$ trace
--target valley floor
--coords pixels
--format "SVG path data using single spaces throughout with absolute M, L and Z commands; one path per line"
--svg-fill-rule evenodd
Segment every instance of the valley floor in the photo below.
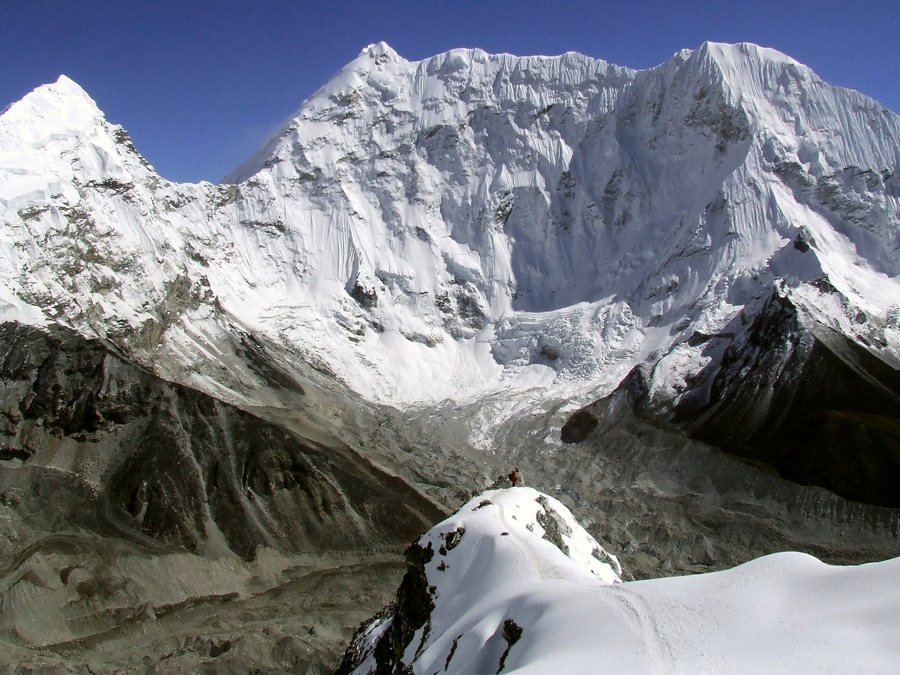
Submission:
M 162 575 L 172 574 L 172 586 L 203 585 L 202 577 L 211 574 L 209 562 L 193 556 L 179 555 L 136 561 L 134 551 L 126 555 L 103 543 L 88 554 L 74 536 L 67 541 L 57 538 L 51 551 L 39 549 L 4 573 L 0 583 L 5 586 L 16 576 L 20 577 L 4 595 L 3 610 L 7 631 L 0 641 L 0 673 L 91 673 L 140 672 L 163 673 L 331 673 L 337 666 L 343 649 L 359 623 L 391 599 L 403 573 L 400 551 L 373 551 L 337 556 L 286 556 L 262 550 L 253 564 L 233 564 L 232 584 L 220 583 L 214 594 L 190 596 L 175 604 L 128 606 L 127 578 L 141 562 L 154 566 Z M 89 578 L 76 572 L 89 566 L 89 558 L 102 559 L 107 571 L 106 581 L 89 602 L 83 602 L 78 622 L 82 636 L 57 643 L 46 613 L 52 611 L 55 598 L 72 594 L 69 587 Z M 28 636 L 30 645 L 16 635 L 18 629 Z

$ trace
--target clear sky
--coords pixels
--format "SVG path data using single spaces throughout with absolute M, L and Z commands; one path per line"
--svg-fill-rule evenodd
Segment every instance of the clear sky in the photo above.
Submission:
M 743 0 L 739 1 L 671 0 L 573 2 L 568 0 L 355 2 L 346 1 L 204 0 L 0 0 L 0 109 L 64 73 L 80 84 L 97 102 L 109 120 L 126 126 L 139 150 L 165 178 L 180 181 L 217 180 L 248 157 L 266 136 L 306 98 L 370 43 L 385 40 L 407 59 L 418 60 L 455 47 L 480 47 L 486 51 L 530 55 L 577 51 L 620 65 L 643 69 L 660 64 L 681 48 L 695 48 L 705 41 L 752 42 L 777 49 L 810 66 L 828 82 L 857 89 L 900 113 L 900 0 Z

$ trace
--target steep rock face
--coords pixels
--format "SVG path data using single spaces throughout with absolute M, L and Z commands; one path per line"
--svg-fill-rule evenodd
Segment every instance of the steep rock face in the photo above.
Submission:
M 372 419 L 360 405 L 354 410 L 342 396 L 280 370 L 279 362 L 266 358 L 265 343 L 247 333 L 239 350 L 260 379 L 292 398 L 292 411 L 264 418 L 265 410 L 245 411 L 192 389 L 166 381 L 131 363 L 110 345 L 57 326 L 38 328 L 10 322 L 0 324 L 0 639 L 0 668 L 55 669 L 59 672 L 142 670 L 152 666 L 169 673 L 221 668 L 243 673 L 258 667 L 268 672 L 331 671 L 338 663 L 347 627 L 367 616 L 366 606 L 384 603 L 398 580 L 399 549 L 445 513 L 399 478 L 384 472 L 336 437 L 321 421 L 337 414 Z
M 900 373 L 894 363 L 883 362 L 877 349 L 859 344 L 821 324 L 800 309 L 778 289 L 752 313 L 738 317 L 726 331 L 712 335 L 697 333 L 661 361 L 636 368 L 609 397 L 624 397 L 639 417 L 684 431 L 687 435 L 763 465 L 798 483 L 822 486 L 857 502 L 898 508 L 895 485 L 900 475 L 899 437 Z M 562 441 L 572 443 L 583 442 L 599 423 L 596 416 L 587 408 L 570 417 L 562 429 Z M 704 368 L 689 370 L 673 382 L 675 354 L 685 363 L 707 363 Z
M 824 486 L 849 499 L 885 506 L 900 507 L 895 487 L 900 474 L 900 372 L 863 347 L 812 321 L 805 325 L 791 301 L 776 295 L 756 315 L 743 334 L 726 348 L 709 390 L 709 404 L 693 413 L 687 405 L 676 409 L 675 418 L 695 437 L 773 466 L 782 475 L 797 482 Z
M 49 333 L 7 322 L 0 327 L 0 357 L 2 384 L 3 458 L 11 462 L 3 471 L 3 486 L 35 514 L 35 529 L 63 529 L 74 526 L 132 539 L 145 545 L 218 555 L 231 551 L 249 559 L 260 545 L 288 552 L 346 550 L 403 543 L 442 513 L 399 479 L 384 474 L 339 441 L 310 440 L 201 393 L 163 381 L 127 363 L 98 342 L 87 341 L 68 330 L 54 329 Z M 59 483 L 57 524 L 42 521 L 49 512 L 39 505 L 50 483 Z

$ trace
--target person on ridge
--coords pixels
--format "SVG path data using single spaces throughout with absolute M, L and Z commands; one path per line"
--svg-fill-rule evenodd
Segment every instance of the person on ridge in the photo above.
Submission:
M 518 480 L 518 467 L 517 467 L 507 476 L 510 480 L 513 487 L 515 487 Z

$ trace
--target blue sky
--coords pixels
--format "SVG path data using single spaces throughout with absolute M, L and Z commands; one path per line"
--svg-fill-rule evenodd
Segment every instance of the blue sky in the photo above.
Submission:
M 686 0 L 615 2 L 524 1 L 388 2 L 297 2 L 213 0 L 150 1 L 2 0 L 0 7 L 0 109 L 63 73 L 80 83 L 112 121 L 126 126 L 138 148 L 165 178 L 181 181 L 217 180 L 250 155 L 270 131 L 293 112 L 303 100 L 370 43 L 385 40 L 407 59 L 416 60 L 456 47 L 479 47 L 487 51 L 520 54 L 556 54 L 572 50 L 632 68 L 653 67 L 683 48 L 695 48 L 706 40 L 729 42 L 748 41 L 775 48 L 808 65 L 829 82 L 860 90 L 900 113 L 900 4 L 899 0 L 721 2 Z

